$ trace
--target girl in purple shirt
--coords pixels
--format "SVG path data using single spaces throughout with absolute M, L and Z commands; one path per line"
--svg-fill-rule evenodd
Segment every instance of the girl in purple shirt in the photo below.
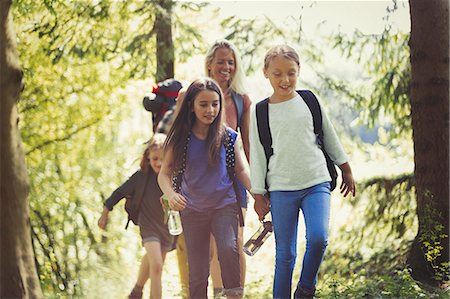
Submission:
M 238 213 L 237 197 L 234 191 L 233 182 L 227 173 L 226 162 L 225 139 L 230 135 L 234 144 L 237 133 L 224 125 L 224 98 L 220 88 L 214 80 L 209 78 L 203 78 L 194 81 L 188 88 L 176 118 L 165 142 L 164 159 L 158 179 L 162 191 L 169 199 L 169 205 L 171 209 L 181 211 L 181 218 L 186 241 L 189 270 L 189 289 L 191 298 L 207 298 L 210 256 L 210 233 L 215 237 L 218 249 L 218 253 L 224 287 L 224 294 L 229 298 L 242 298 L 243 289 L 240 285 L 240 276 L 239 253 L 237 247 Z M 235 145 L 235 175 L 249 191 L 250 181 L 239 151 Z M 180 170 L 184 170 L 179 191 L 172 188 L 172 180 Z

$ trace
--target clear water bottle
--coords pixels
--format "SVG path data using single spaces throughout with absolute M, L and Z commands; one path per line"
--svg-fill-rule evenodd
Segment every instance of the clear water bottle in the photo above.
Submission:
M 245 244 L 243 248 L 243 250 L 247 255 L 252 256 L 257 252 L 265 241 L 266 241 L 273 231 L 272 222 L 270 221 L 263 221 L 261 226 L 260 227 Z
M 180 235 L 183 231 L 181 221 L 180 215 L 178 211 L 173 210 L 169 209 L 168 212 L 168 225 L 169 233 L 174 236 Z

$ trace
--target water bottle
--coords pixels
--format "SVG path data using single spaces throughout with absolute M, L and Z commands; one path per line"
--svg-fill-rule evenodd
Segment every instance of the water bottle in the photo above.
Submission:
M 247 255 L 252 256 L 259 250 L 262 245 L 268 238 L 271 234 L 273 230 L 272 223 L 271 221 L 263 221 L 261 226 L 245 244 L 243 248 L 243 250 Z
M 180 235 L 183 231 L 181 221 L 180 215 L 178 211 L 173 210 L 169 209 L 168 212 L 168 225 L 169 233 L 174 236 Z

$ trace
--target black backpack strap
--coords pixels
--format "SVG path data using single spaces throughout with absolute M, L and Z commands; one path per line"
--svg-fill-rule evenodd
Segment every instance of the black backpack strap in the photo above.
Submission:
M 268 98 L 262 101 L 261 101 L 256 104 L 256 113 L 258 132 L 259 137 L 260 141 L 263 146 L 267 162 L 267 166 L 269 160 L 273 153 L 272 143 L 272 139 L 269 125 L 268 104 Z
M 232 90 L 231 91 L 230 93 L 235 105 L 237 118 L 237 126 L 236 130 L 240 129 L 241 124 L 242 122 L 241 120 L 243 116 L 244 108 L 244 100 L 242 95 Z
M 242 210 L 240 204 L 241 198 L 240 194 L 239 189 L 236 182 L 235 167 L 235 154 L 233 140 L 231 134 L 229 130 L 227 130 L 226 135 L 224 142 L 225 149 L 226 155 L 226 163 L 227 171 L 229 176 L 232 181 L 234 190 L 236 195 L 236 201 L 238 209 L 239 223 L 242 228 L 245 225 Z
M 182 179 L 183 176 L 185 171 L 186 165 L 187 148 L 191 137 L 189 132 L 183 151 L 182 163 L 179 167 L 172 175 L 172 187 L 175 192 L 179 193 L 180 191 Z
M 320 106 L 315 94 L 308 90 L 299 90 L 297 92 L 305 102 L 310 110 L 313 116 L 314 132 L 323 144 L 323 139 L 322 118 L 322 114 Z
M 265 154 L 266 158 L 266 176 L 265 187 L 268 191 L 267 177 L 268 167 L 270 157 L 273 155 L 272 138 L 269 124 L 268 103 L 269 99 L 268 98 L 262 101 L 261 101 L 256 104 L 256 114 L 258 133 L 260 141 L 264 149 Z
M 331 191 L 335 190 L 336 184 L 337 173 L 334 162 L 331 159 L 326 151 L 324 144 L 324 137 L 322 123 L 322 113 L 319 102 L 313 92 L 309 90 L 298 90 L 297 92 L 305 102 L 312 114 L 313 118 L 314 132 L 317 137 L 317 143 L 319 147 L 322 151 L 325 157 L 327 165 L 328 170 L 332 179 L 331 184 Z

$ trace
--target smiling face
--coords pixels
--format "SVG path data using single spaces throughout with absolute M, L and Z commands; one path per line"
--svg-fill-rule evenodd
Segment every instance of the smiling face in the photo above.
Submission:
M 222 86 L 229 83 L 232 79 L 235 73 L 236 67 L 235 57 L 233 52 L 231 49 L 222 47 L 215 50 L 213 59 L 211 61 L 208 66 L 208 75 L 216 81 Z
M 281 100 L 279 101 L 287 100 L 293 98 L 296 94 L 296 84 L 299 74 L 299 68 L 298 64 L 294 61 L 285 57 L 281 56 L 276 56 L 270 59 L 268 65 L 264 69 L 264 73 L 265 77 L 269 79 L 271 85 L 274 91 L 273 96 L 274 100 Z
M 147 158 L 149 164 L 155 173 L 158 174 L 160 171 L 162 162 L 163 150 L 162 148 L 154 148 L 150 150 L 149 149 Z
M 214 91 L 206 89 L 199 92 L 195 98 L 193 104 L 192 110 L 196 117 L 196 121 L 200 124 L 208 126 L 212 124 L 218 115 L 220 110 L 220 98 L 218 93 Z

